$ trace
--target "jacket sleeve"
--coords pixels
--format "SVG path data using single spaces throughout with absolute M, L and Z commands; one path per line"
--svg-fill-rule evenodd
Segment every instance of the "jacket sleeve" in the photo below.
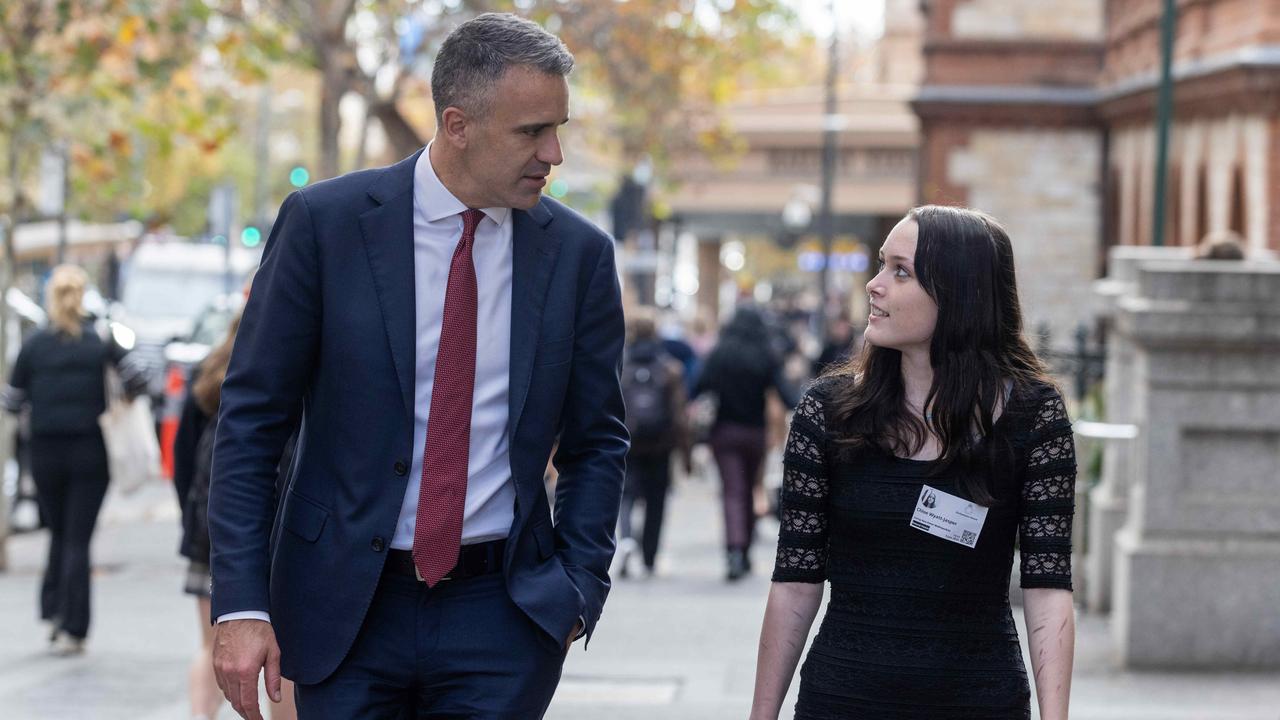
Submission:
M 296 425 L 306 387 L 315 363 L 322 313 L 320 267 L 314 228 L 305 195 L 300 191 L 289 196 L 282 206 L 267 243 L 242 318 L 222 392 L 211 474 L 208 518 L 211 544 L 210 561 L 213 581 L 212 614 L 216 618 L 236 611 L 268 611 L 269 545 L 274 512 L 277 468 L 285 444 Z
M 565 401 L 559 445 L 554 460 L 559 473 L 556 489 L 556 549 L 564 568 L 583 598 L 582 616 L 588 640 L 593 631 L 609 589 L 608 567 L 615 549 L 614 529 L 618 516 L 629 437 L 625 426 L 620 374 L 624 337 L 624 323 L 612 242 L 606 241 L 579 302 L 570 380 Z

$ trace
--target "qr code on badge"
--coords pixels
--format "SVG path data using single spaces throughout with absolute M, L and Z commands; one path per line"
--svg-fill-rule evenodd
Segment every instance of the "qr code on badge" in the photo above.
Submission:
M 960 542 L 967 545 L 973 545 L 976 538 L 975 532 L 965 530 L 962 534 Z

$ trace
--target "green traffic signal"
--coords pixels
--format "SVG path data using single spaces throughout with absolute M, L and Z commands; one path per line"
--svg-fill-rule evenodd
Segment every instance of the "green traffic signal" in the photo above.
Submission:
M 262 239 L 262 233 L 257 227 L 251 226 L 247 226 L 242 230 L 241 239 L 242 245 L 247 248 L 253 248 L 259 245 Z

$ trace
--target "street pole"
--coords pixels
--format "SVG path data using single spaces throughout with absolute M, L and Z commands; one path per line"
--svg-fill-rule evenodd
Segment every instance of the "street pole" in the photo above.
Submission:
M 826 85 L 825 112 L 823 118 L 823 145 L 820 226 L 823 260 L 820 270 L 820 299 L 815 329 L 821 342 L 825 342 L 827 331 L 827 311 L 830 280 L 830 262 L 833 249 L 834 232 L 832 210 L 832 197 L 837 156 L 837 134 L 841 120 L 837 114 L 837 101 L 836 86 L 838 75 L 838 25 L 836 21 L 835 0 L 829 0 L 829 13 L 831 20 L 831 35 L 829 47 Z
M 1175 0 L 1165 0 L 1161 24 L 1161 68 L 1156 111 L 1157 151 L 1155 174 L 1155 189 L 1152 245 L 1161 247 L 1164 243 L 1166 205 L 1169 128 L 1172 120 L 1172 106 L 1173 86 L 1171 74 L 1173 47 L 1177 24 Z

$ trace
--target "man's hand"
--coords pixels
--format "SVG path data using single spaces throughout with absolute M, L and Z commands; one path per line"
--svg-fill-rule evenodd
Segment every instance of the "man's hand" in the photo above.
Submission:
M 265 669 L 266 688 L 273 702 L 281 702 L 280 652 L 271 624 L 260 620 L 242 619 L 220 623 L 215 626 L 213 650 L 213 663 L 218 685 L 237 713 L 246 720 L 262 720 L 263 716 L 258 704 L 258 671 Z
M 567 654 L 572 644 L 577 638 L 583 628 L 583 624 L 581 620 L 578 620 L 575 624 L 564 644 L 564 649 Z

